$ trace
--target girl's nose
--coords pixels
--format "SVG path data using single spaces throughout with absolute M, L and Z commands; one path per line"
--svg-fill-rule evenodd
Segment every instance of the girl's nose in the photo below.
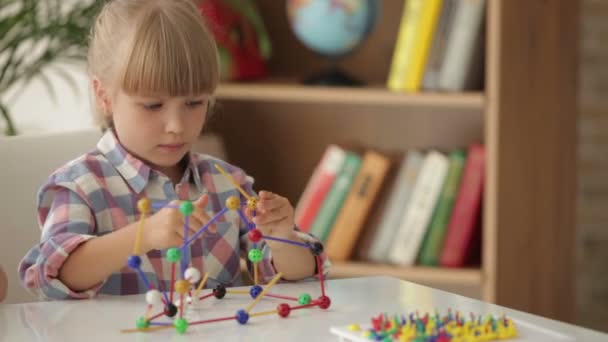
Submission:
M 175 110 L 174 110 L 167 114 L 168 115 L 166 123 L 166 132 L 169 133 L 179 134 L 183 132 L 184 128 L 184 124 L 182 115 L 180 115 L 179 111 Z

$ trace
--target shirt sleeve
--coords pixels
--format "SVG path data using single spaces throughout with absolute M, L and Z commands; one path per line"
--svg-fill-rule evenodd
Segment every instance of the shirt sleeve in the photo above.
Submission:
M 258 278 L 260 282 L 266 283 L 272 280 L 278 272 L 274 266 L 270 247 L 263 241 L 254 243 L 248 238 L 249 224 L 250 222 L 241 219 L 239 228 L 241 252 L 246 261 L 248 272 L 253 280 L 255 277 L 255 271 L 252 263 L 247 256 L 252 249 L 259 249 L 262 255 L 262 259 L 258 265 Z M 321 276 L 326 277 L 330 268 L 331 264 L 325 252 L 322 252 L 316 259 L 315 275 L 303 280 L 311 280 L 320 279 Z M 245 192 L 253 196 L 257 196 L 253 189 L 253 178 L 245 174 L 242 170 L 238 169 L 234 174 L 237 181 Z M 296 235 L 303 241 L 310 244 L 315 243 L 320 243 L 320 240 L 312 235 L 302 232 L 295 226 Z M 246 198 L 241 195 L 241 200 L 246 202 Z
M 95 220 L 91 209 L 79 194 L 77 189 L 70 185 L 49 184 L 41 189 L 38 198 L 38 218 L 41 230 L 41 241 L 28 252 L 19 265 L 19 274 L 23 286 L 42 299 L 83 299 L 93 297 L 104 283 L 101 283 L 88 290 L 77 292 L 72 290 L 58 278 L 59 271 L 71 253 L 88 240 L 94 238 Z

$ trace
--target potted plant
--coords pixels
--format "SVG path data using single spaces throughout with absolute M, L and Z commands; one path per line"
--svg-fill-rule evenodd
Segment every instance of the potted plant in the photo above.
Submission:
M 103 1 L 95 0 L 76 0 L 72 1 L 58 0 L 1 0 L 0 5 L 0 123 L 5 125 L 5 135 L 16 135 L 17 131 L 8 108 L 4 102 L 3 96 L 14 87 L 25 87 L 31 80 L 38 78 L 44 83 L 51 97 L 56 99 L 53 87 L 47 76 L 47 72 L 54 72 L 58 74 L 76 90 L 75 82 L 69 73 L 60 67 L 62 63 L 81 62 L 85 60 L 88 37 L 94 19 Z

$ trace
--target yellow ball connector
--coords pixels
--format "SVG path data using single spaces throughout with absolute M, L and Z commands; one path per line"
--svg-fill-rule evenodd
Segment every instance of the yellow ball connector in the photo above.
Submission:
M 226 208 L 230 210 L 236 210 L 240 208 L 240 201 L 238 197 L 235 196 L 231 196 L 226 199 L 225 204 Z
M 141 214 L 147 214 L 150 212 L 151 208 L 150 201 L 146 198 L 142 198 L 144 199 L 140 199 L 137 204 L 138 209 Z

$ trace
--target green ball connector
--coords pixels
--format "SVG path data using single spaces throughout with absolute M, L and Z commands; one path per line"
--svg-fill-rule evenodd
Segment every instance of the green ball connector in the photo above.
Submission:
M 263 257 L 261 250 L 257 249 L 251 249 L 248 254 L 248 257 L 251 262 L 255 264 L 255 263 L 259 263 L 262 259 Z
M 180 334 L 184 334 L 186 331 L 188 327 L 188 323 L 185 319 L 181 318 L 180 319 L 176 319 L 174 322 L 174 327 L 175 325 L 176 331 Z
M 181 251 L 179 248 L 175 248 L 175 247 L 167 250 L 166 256 L 167 260 L 171 263 L 175 263 L 179 262 L 182 256 Z
M 136 328 L 139 329 L 145 329 L 149 327 L 149 321 L 144 318 L 145 317 L 141 317 L 137 319 L 136 324 Z
M 301 305 L 305 305 L 310 304 L 311 300 L 311 296 L 308 294 L 301 294 L 298 299 L 298 303 Z
M 182 215 L 186 217 L 191 215 L 193 212 L 194 207 L 193 206 L 192 202 L 188 201 L 184 201 L 180 204 L 179 209 Z

